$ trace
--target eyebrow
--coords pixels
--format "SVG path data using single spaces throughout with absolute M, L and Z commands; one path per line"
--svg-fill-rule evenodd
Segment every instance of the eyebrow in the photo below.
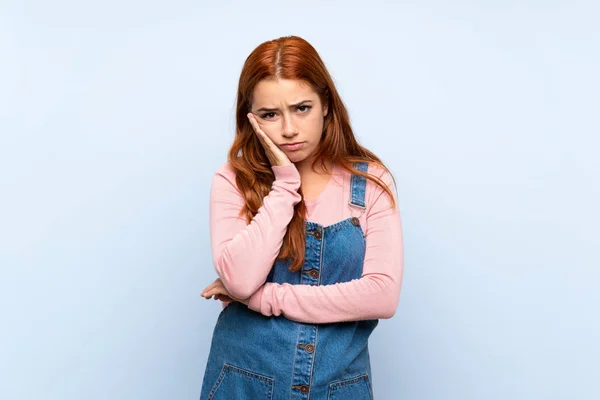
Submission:
M 279 109 L 277 108 L 269 108 L 263 107 L 257 110 L 256 111 L 256 112 L 260 112 L 264 111 L 269 112 L 275 111 L 279 111 Z M 304 100 L 300 102 L 295 104 L 292 104 L 288 107 L 293 108 L 302 105 L 303 103 L 312 102 L 312 100 Z

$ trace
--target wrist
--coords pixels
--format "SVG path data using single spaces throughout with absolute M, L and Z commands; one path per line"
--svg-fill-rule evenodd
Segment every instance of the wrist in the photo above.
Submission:
M 275 180 L 300 180 L 300 175 L 294 163 L 290 163 L 288 164 L 276 166 L 272 165 L 271 168 L 275 176 Z
M 250 298 L 246 299 L 245 299 L 247 307 L 252 310 L 260 313 L 261 312 L 261 308 L 262 298 L 265 287 L 266 284 L 263 284 Z

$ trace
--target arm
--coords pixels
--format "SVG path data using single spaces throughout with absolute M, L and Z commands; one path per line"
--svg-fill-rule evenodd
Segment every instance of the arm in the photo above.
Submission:
M 278 316 L 282 314 L 290 320 L 307 323 L 326 323 L 385 318 L 391 318 L 394 314 L 398 304 L 403 272 L 403 241 L 401 221 L 398 207 L 392 210 L 389 195 L 378 186 L 374 185 L 372 205 L 367 212 L 366 251 L 362 277 L 348 282 L 320 286 L 267 283 L 251 296 L 248 307 L 267 316 Z M 394 192 L 392 180 L 387 173 L 382 179 Z
M 275 176 L 270 193 L 264 197 L 262 205 L 250 224 L 246 225 L 245 217 L 238 214 L 246 202 L 235 184 L 235 175 L 231 169 L 223 168 L 216 172 L 212 181 L 210 195 L 210 233 L 213 261 L 217 274 L 229 292 L 237 298 L 247 298 L 264 283 L 280 250 L 287 227 L 293 216 L 294 206 L 302 200 L 298 190 L 300 186 L 300 175 L 293 163 L 282 166 L 272 166 Z

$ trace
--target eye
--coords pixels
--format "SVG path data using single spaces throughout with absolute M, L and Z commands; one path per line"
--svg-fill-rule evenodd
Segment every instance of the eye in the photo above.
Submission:
M 269 119 L 271 118 L 266 117 L 273 114 L 276 114 L 272 112 L 268 112 L 270 113 L 266 113 L 262 115 L 261 114 L 261 118 L 265 119 Z
M 304 113 L 307 113 L 312 107 L 313 106 L 305 105 L 300 105 L 302 106 L 298 106 L 297 109 L 306 109 L 306 111 L 304 111 L 300 110 Z

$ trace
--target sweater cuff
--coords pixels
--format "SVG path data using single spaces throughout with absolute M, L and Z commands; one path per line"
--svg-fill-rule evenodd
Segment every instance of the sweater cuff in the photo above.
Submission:
M 263 292 L 265 288 L 265 285 L 262 285 L 250 298 L 248 304 L 248 308 L 259 313 L 261 312 L 261 305 Z
M 271 166 L 275 176 L 275 180 L 300 180 L 300 175 L 294 163 L 291 163 L 286 165 L 280 166 Z

